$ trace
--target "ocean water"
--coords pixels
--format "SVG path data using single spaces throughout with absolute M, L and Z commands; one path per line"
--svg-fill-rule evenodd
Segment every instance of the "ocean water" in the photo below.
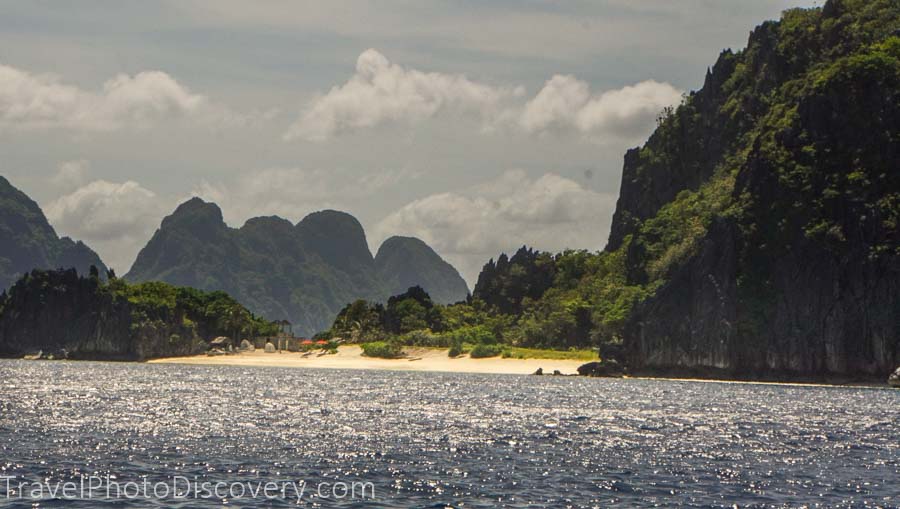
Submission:
M 0 475 L 13 478 L 0 481 L 0 507 L 560 507 L 799 507 L 900 507 L 900 394 L 899 390 L 493 375 L 248 368 L 73 362 L 0 361 Z M 279 489 L 266 498 L 260 488 L 269 481 Z M 165 497 L 161 486 L 173 487 Z

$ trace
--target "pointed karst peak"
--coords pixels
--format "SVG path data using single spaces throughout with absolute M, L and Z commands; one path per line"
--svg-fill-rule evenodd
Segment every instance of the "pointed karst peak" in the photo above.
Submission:
M 225 226 L 221 209 L 214 203 L 205 201 L 198 197 L 194 197 L 178 206 L 174 212 L 163 220 L 162 227 L 167 228 L 171 227 L 191 229 L 205 227 L 214 227 L 219 228 Z

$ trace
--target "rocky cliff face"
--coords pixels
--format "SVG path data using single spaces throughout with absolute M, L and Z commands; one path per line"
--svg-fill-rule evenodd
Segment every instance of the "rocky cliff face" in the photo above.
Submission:
M 186 325 L 184 311 L 179 311 L 170 315 L 163 313 L 146 322 L 140 321 L 133 304 L 109 291 L 99 279 L 79 276 L 74 269 L 49 271 L 34 271 L 16 283 L 0 300 L 0 356 L 19 356 L 40 351 L 54 355 L 58 358 L 117 360 L 140 360 L 149 358 L 195 354 L 205 347 L 191 328 Z
M 454 267 L 446 262 L 425 243 L 415 238 L 394 236 L 384 241 L 375 258 L 375 263 L 379 276 L 386 286 L 391 295 L 398 295 L 415 286 L 423 287 L 437 304 L 450 304 L 465 300 L 469 294 L 467 284 Z
M 309 215 L 296 225 L 277 217 L 252 218 L 240 229 L 228 228 L 217 205 L 194 198 L 180 206 L 166 219 L 140 254 L 125 278 L 131 281 L 159 281 L 206 290 L 222 290 L 232 295 L 254 312 L 273 320 L 287 319 L 292 322 L 296 333 L 308 335 L 327 329 L 344 305 L 358 299 L 377 301 L 387 299 L 397 281 L 410 281 L 438 294 L 446 294 L 448 280 L 430 277 L 435 272 L 443 274 L 445 262 L 438 257 L 424 259 L 411 257 L 419 250 L 396 250 L 388 248 L 380 266 L 369 250 L 364 230 L 354 216 L 338 211 L 322 211 Z
M 25 194 L 11 185 L 8 180 L 0 176 L 0 290 L 6 289 L 23 274 L 33 269 L 75 268 L 82 274 L 87 274 L 91 265 L 96 266 L 101 274 L 105 275 L 106 268 L 97 254 L 84 244 L 65 237 L 59 238 L 47 220 L 39 206 Z
M 754 31 L 744 52 L 722 54 L 702 89 L 664 119 L 647 145 L 627 155 L 621 193 L 608 249 L 626 249 L 629 281 L 651 288 L 653 294 L 634 309 L 624 335 L 631 366 L 638 371 L 686 371 L 760 377 L 834 377 L 884 379 L 900 362 L 900 172 L 900 39 L 895 32 L 900 23 L 900 6 L 894 1 L 830 1 L 821 9 L 787 11 L 781 21 L 766 23 Z

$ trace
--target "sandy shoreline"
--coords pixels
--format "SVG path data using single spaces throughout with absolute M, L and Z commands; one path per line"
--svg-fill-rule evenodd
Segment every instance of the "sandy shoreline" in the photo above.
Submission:
M 146 362 L 157 364 L 176 364 L 222 366 L 274 367 L 301 368 L 375 370 L 467 373 L 510 374 L 533 374 L 539 367 L 549 376 L 555 369 L 566 375 L 577 374 L 577 368 L 588 361 L 577 360 L 523 359 L 506 359 L 498 357 L 483 359 L 472 359 L 467 356 L 449 359 L 446 349 L 408 348 L 409 359 L 382 359 L 363 356 L 361 348 L 355 345 L 340 346 L 338 354 L 318 356 L 317 352 L 305 357 L 301 354 L 288 352 L 268 354 L 259 349 L 254 352 L 211 357 L 206 355 L 155 359 Z M 828 387 L 887 388 L 888 384 L 866 383 L 821 383 L 778 381 L 760 381 L 742 380 L 640 376 L 626 377 L 641 380 L 785 386 L 804 387 Z
M 151 363 L 226 366 L 248 366 L 271 367 L 380 370 L 505 374 L 532 374 L 540 367 L 547 375 L 558 369 L 562 374 L 576 374 L 579 367 L 587 361 L 536 359 L 506 359 L 498 357 L 483 359 L 471 359 L 467 355 L 457 358 L 448 358 L 446 349 L 407 348 L 409 358 L 399 359 L 377 359 L 363 356 L 360 346 L 349 345 L 340 347 L 337 354 L 317 356 L 317 352 L 305 358 L 301 353 L 266 353 L 260 350 L 232 355 L 215 356 L 211 357 L 204 355 L 158 359 L 147 361 Z

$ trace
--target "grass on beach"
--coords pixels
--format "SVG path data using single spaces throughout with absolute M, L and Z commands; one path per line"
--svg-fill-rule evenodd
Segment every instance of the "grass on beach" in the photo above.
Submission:
M 463 344 L 458 354 L 469 354 L 471 358 L 479 358 L 500 357 L 508 359 L 535 359 L 558 360 L 571 360 L 588 362 L 599 360 L 599 355 L 595 350 L 587 349 L 578 349 L 562 350 L 515 347 L 498 344 L 485 345 L 481 344 Z M 404 357 L 404 350 L 408 348 L 395 343 L 382 341 L 373 341 L 360 344 L 365 356 L 370 357 L 393 359 Z M 433 350 L 450 351 L 446 348 L 418 346 L 414 348 Z
M 588 362 L 599 360 L 599 356 L 596 351 L 587 349 L 577 350 L 562 350 L 538 349 L 515 347 L 504 347 L 502 355 L 504 358 L 527 359 L 571 360 L 576 360 Z

